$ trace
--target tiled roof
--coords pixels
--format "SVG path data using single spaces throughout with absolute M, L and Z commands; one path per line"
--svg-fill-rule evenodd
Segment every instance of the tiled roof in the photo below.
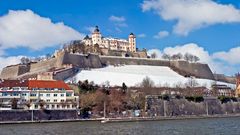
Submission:
M 25 81 L 21 80 L 0 80 L 0 88 L 5 87 L 11 87 L 9 88 L 16 87 L 28 87 L 29 89 L 38 88 L 44 88 L 55 89 L 53 88 L 61 89 L 70 90 L 70 88 L 65 82 L 61 81 L 54 81 L 38 80 L 23 80 Z
M 66 90 L 70 90 L 70 88 L 65 82 L 61 81 L 53 81 L 37 80 L 29 80 L 29 84 L 28 87 L 29 89 L 36 88 L 51 88 L 51 89 L 55 88 L 62 89 L 62 88 Z
M 13 80 L 0 80 L 0 85 L 1 89 L 3 87 L 11 87 L 9 88 L 16 87 L 28 87 L 28 81 Z

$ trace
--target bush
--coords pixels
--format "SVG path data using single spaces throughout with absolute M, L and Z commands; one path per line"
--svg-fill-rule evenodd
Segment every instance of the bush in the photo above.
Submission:
M 184 98 L 190 102 L 195 102 L 199 103 L 204 101 L 204 98 L 201 96 L 188 96 Z
M 222 105 L 224 103 L 230 102 L 231 100 L 231 98 L 229 97 L 224 96 L 220 96 L 217 98 L 221 101 Z
M 176 95 L 175 98 L 178 99 L 182 99 L 182 97 L 180 95 Z
M 171 98 L 167 95 L 163 95 L 162 98 L 164 100 L 169 101 L 170 99 Z

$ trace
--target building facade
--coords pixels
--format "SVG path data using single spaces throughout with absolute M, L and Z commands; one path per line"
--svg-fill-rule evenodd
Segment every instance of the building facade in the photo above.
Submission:
M 233 97 L 235 96 L 234 90 L 230 87 L 229 87 L 226 85 L 214 84 L 213 86 L 212 84 L 212 89 L 215 91 L 216 95 L 216 96 L 220 96 Z
M 27 80 L 23 81 L 15 80 L 1 80 L 0 83 L 0 110 L 7 109 L 5 110 L 12 109 L 44 109 L 42 108 L 49 109 L 77 109 L 79 106 L 79 97 L 74 95 L 74 91 L 70 89 L 70 87 L 62 81 L 55 81 L 33 80 Z
M 97 25 L 90 38 L 88 35 L 83 39 L 84 44 L 90 46 L 99 45 L 100 48 L 106 48 L 111 50 L 128 51 L 132 52 L 136 52 L 136 36 L 132 33 L 129 34 L 128 39 L 129 40 L 124 39 L 112 38 L 106 38 L 102 36 L 100 31 Z
M 240 97 L 240 73 L 239 73 L 237 74 L 236 75 L 236 90 L 235 95 L 238 97 Z

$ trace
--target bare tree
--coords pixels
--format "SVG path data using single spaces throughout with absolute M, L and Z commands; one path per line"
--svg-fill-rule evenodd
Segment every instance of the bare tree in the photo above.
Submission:
M 200 58 L 197 56 L 193 56 L 193 61 L 196 62 L 200 61 Z
M 199 84 L 194 77 L 190 77 L 186 83 L 185 84 L 186 87 L 192 87 L 190 88 L 195 87 L 199 86 Z
M 21 61 L 21 64 L 26 64 L 30 63 L 30 59 L 26 57 L 22 57 L 20 61 Z
M 169 60 L 171 60 L 171 56 L 169 54 L 165 54 L 165 52 L 162 56 L 163 59 L 171 61 Z
M 154 52 L 151 54 L 151 58 L 156 58 L 157 56 L 156 52 Z
M 140 86 L 144 88 L 150 88 L 154 87 L 154 82 L 147 76 L 146 76 L 141 83 Z

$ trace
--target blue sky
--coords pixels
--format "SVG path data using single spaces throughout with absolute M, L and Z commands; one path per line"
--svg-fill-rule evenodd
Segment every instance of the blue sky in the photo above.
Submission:
M 213 8 L 213 14 L 209 13 L 210 16 L 208 21 L 204 20 L 206 18 L 198 19 L 194 17 L 206 13 L 204 12 L 200 13 L 196 11 L 198 8 L 191 14 L 186 14 L 186 16 L 194 16 L 191 18 L 187 18 L 181 14 L 177 17 L 178 12 L 169 11 L 170 7 L 166 7 L 166 5 L 178 5 L 185 4 L 183 0 L 122 0 L 120 1 L 112 0 L 35 0 L 30 2 L 29 0 L 0 0 L 0 17 L 9 15 L 9 10 L 17 11 L 23 11 L 30 10 L 32 14 L 40 16 L 42 18 L 49 18 L 53 24 L 60 22 L 64 22 L 64 27 L 68 27 L 72 28 L 69 35 L 72 35 L 73 39 L 89 34 L 89 29 L 98 24 L 103 35 L 124 38 L 126 38 L 131 31 L 137 35 L 137 42 L 138 48 L 159 49 L 160 53 L 165 52 L 170 48 L 175 49 L 177 45 L 183 48 L 187 45 L 191 47 L 190 43 L 195 45 L 196 49 L 203 48 L 203 52 L 207 52 L 211 60 L 218 64 L 227 65 L 231 67 L 225 67 L 238 72 L 239 63 L 234 60 L 230 63 L 225 59 L 218 59 L 215 57 L 220 56 L 224 57 L 227 55 L 232 55 L 237 56 L 235 51 L 233 55 L 230 50 L 235 48 L 234 52 L 240 45 L 240 1 L 236 0 L 203 0 L 197 4 L 202 4 Z M 9 57 L 22 55 L 31 56 L 38 56 L 53 52 L 57 48 L 60 46 L 58 42 L 49 42 L 53 45 L 45 45 L 35 42 L 37 45 L 28 42 L 18 43 L 17 41 L 2 48 L 2 57 Z M 231 17 L 228 19 L 222 19 L 227 17 L 220 17 L 225 13 L 229 13 Z M 176 28 L 178 23 L 182 21 L 187 24 L 186 25 Z M 119 19 L 112 20 L 109 18 L 113 16 Z M 182 30 L 188 25 L 192 28 Z M 213 68 L 217 71 L 221 72 L 221 70 L 214 67 Z M 0 21 L 0 37 L 1 33 L 1 19 Z M 82 36 L 76 34 L 75 31 L 79 32 Z M 195 0 L 186 0 L 190 3 Z M 190 12 L 187 9 L 183 14 Z M 195 7 L 194 3 L 188 5 Z M 203 60 L 203 62 L 210 62 L 207 60 Z M 227 74 L 232 74 L 233 72 L 227 72 Z M 225 9 L 221 7 L 225 5 Z M 21 45 L 24 43 L 29 45 Z M 70 37 L 65 39 L 71 39 Z M 232 57 L 228 59 L 234 59 Z

